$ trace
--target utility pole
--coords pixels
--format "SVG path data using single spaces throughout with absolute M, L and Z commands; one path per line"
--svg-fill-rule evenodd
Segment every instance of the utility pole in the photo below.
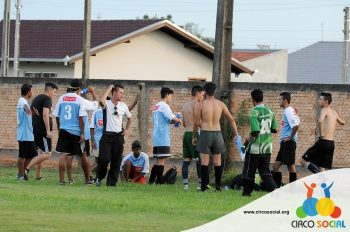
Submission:
M 232 42 L 232 29 L 233 7 L 233 0 L 218 0 L 217 13 L 216 29 L 215 38 L 214 61 L 213 68 L 213 81 L 217 86 L 217 97 L 222 97 L 227 98 L 229 94 L 229 87 L 231 75 L 231 64 Z
M 84 36 L 83 43 L 83 53 L 82 72 L 82 81 L 84 86 L 88 85 L 87 84 L 87 79 L 89 79 L 90 61 L 90 53 L 91 33 L 91 0 L 85 0 L 84 13 L 84 33 L 83 38 Z
M 344 47 L 343 66 L 343 82 L 344 84 L 348 83 L 348 79 L 349 61 L 349 20 L 350 22 L 349 15 L 349 7 L 345 7 L 343 11 L 345 12 L 344 21 Z
M 21 4 L 21 0 L 17 0 L 16 5 L 16 20 L 15 33 L 15 37 L 14 56 L 14 60 L 13 73 L 15 77 L 18 77 L 19 75 L 19 62 L 20 44 L 20 15 L 22 6 Z
M 2 51 L 1 70 L 1 76 L 3 77 L 7 77 L 8 75 L 9 52 L 9 45 L 10 25 L 10 9 L 11 1 L 9 0 L 5 0 L 4 3 L 4 10 L 2 38 Z
M 222 55 L 221 57 L 222 49 L 222 45 L 223 39 L 222 41 L 223 33 L 223 25 L 224 5 L 224 1 L 226 0 L 218 0 L 217 7 L 216 29 L 215 34 L 215 45 L 214 50 L 213 69 L 213 73 L 212 80 L 214 84 L 216 84 L 217 88 L 216 93 L 217 97 L 220 97 L 221 93 L 220 83 L 221 71 L 221 61 Z
M 232 28 L 233 8 L 233 4 L 234 0 L 218 0 L 217 11 L 216 31 L 215 36 L 214 62 L 213 67 L 213 81 L 217 87 L 216 97 L 225 103 L 229 110 L 231 109 L 231 96 L 230 92 L 229 87 L 231 76 L 232 36 Z M 233 159 L 233 153 L 231 145 L 232 143 L 232 131 L 230 128 L 228 121 L 223 117 L 220 122 L 225 143 L 226 148 L 226 152 L 222 154 L 222 166 L 229 169 L 232 163 Z

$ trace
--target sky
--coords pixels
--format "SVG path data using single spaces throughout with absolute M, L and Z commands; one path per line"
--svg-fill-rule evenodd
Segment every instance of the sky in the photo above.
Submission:
M 272 49 L 287 49 L 292 52 L 310 45 L 319 41 L 343 41 L 344 17 L 343 7 L 350 6 L 350 0 L 235 0 L 233 16 L 233 48 L 238 49 L 257 49 L 259 45 L 266 45 Z M 217 0 L 96 0 L 92 0 L 92 20 L 132 19 L 141 18 L 145 15 L 162 17 L 171 14 L 176 25 L 183 25 L 187 23 L 195 23 L 204 36 L 215 38 L 215 31 Z M 34 19 L 38 20 L 47 19 L 61 20 L 66 19 L 84 19 L 84 0 L 22 0 L 21 19 Z M 11 0 L 11 19 L 15 19 L 15 0 Z M 0 6 L 0 11 L 2 15 L 4 5 L 2 0 Z

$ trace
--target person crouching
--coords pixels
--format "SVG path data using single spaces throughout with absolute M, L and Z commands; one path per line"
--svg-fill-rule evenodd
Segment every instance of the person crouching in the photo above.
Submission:
M 141 152 L 142 147 L 141 143 L 137 140 L 135 140 L 132 144 L 132 152 L 123 158 L 120 169 L 124 178 L 129 182 L 137 183 L 142 184 L 146 184 L 146 177 L 145 177 L 149 172 L 149 159 L 147 154 L 143 152 Z

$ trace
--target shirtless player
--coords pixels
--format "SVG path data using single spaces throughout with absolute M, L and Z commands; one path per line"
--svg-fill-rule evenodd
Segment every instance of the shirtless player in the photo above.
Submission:
M 213 159 L 215 171 L 215 180 L 216 190 L 220 192 L 222 171 L 221 162 L 221 153 L 225 152 L 226 148 L 224 142 L 221 131 L 220 120 L 222 113 L 227 118 L 233 130 L 234 137 L 237 137 L 237 129 L 235 121 L 225 104 L 214 97 L 216 86 L 213 82 L 205 83 L 204 87 L 206 98 L 196 107 L 195 114 L 195 121 L 193 129 L 193 137 L 192 141 L 196 146 L 196 150 L 200 152 L 201 164 L 201 191 L 208 189 L 209 179 L 208 164 L 209 166 L 209 154 L 213 154 Z M 200 126 L 201 130 L 197 143 L 196 133 Z
M 331 108 L 330 105 L 332 101 L 332 96 L 330 93 L 326 93 L 322 92 L 320 95 L 319 100 L 320 107 L 322 108 L 320 116 L 317 122 L 316 133 L 319 139 L 312 147 L 308 149 L 301 159 L 300 162 L 303 166 L 307 167 L 311 172 L 316 173 L 332 168 L 333 155 L 335 146 L 334 143 L 334 135 L 336 126 L 336 122 L 343 126 L 345 124 L 344 120 L 340 117 L 338 113 Z
M 191 91 L 192 99 L 184 104 L 182 112 L 183 114 L 183 125 L 186 129 L 183 138 L 183 157 L 184 159 L 182 167 L 182 173 L 184 189 L 186 191 L 189 187 L 189 182 L 188 175 L 189 177 L 188 169 L 192 159 L 196 160 L 197 173 L 199 189 L 201 184 L 200 161 L 198 152 L 195 150 L 195 146 L 192 143 L 193 132 L 194 110 L 196 105 L 203 100 L 204 90 L 201 86 L 194 86 Z

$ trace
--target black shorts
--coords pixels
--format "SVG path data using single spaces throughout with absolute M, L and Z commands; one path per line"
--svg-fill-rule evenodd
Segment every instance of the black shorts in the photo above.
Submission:
M 34 142 L 35 141 L 18 141 L 19 143 L 19 157 L 22 158 L 32 158 L 38 155 L 37 148 Z
M 276 158 L 276 161 L 280 161 L 282 164 L 289 165 L 294 165 L 295 163 L 295 156 L 296 146 L 296 142 L 292 140 L 284 142 L 283 140 L 280 144 L 280 149 Z
M 51 152 L 52 148 L 52 142 L 50 138 L 47 138 L 44 136 L 36 134 L 34 134 L 34 141 L 38 149 L 39 148 L 41 151 L 46 152 Z
M 68 153 L 68 155 L 76 155 L 81 156 L 83 151 L 82 147 L 80 146 L 83 144 L 79 143 L 80 139 L 80 136 L 77 136 L 70 133 L 65 130 L 61 129 L 59 133 L 59 137 L 58 139 L 57 146 L 56 150 L 59 152 L 66 153 Z
M 260 177 L 261 176 L 270 176 L 272 175 L 269 167 L 271 154 L 251 154 L 247 151 L 246 153 L 243 170 L 243 178 L 249 179 L 251 180 L 255 180 L 256 169 L 257 170 L 258 169 Z
M 332 168 L 333 155 L 335 147 L 335 145 L 333 140 L 329 140 L 319 139 L 312 147 L 308 149 L 304 155 L 302 157 L 305 161 L 311 162 L 318 166 L 323 168 L 330 169 Z
M 170 151 L 170 147 L 168 146 L 154 146 L 153 149 L 153 157 L 160 158 L 172 157 L 171 156 Z

